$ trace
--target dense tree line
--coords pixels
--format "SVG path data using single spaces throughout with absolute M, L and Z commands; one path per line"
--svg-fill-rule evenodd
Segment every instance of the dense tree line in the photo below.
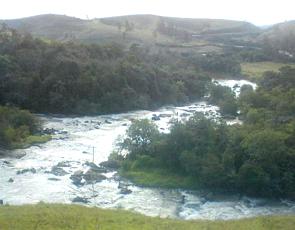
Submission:
M 185 123 L 175 122 L 168 134 L 160 133 L 155 125 L 147 120 L 137 121 L 133 123 L 126 133 L 126 138 L 119 144 L 122 150 L 127 150 L 125 157 L 121 157 L 122 170 L 151 170 L 159 168 L 164 169 L 169 172 L 193 178 L 196 184 L 204 188 L 217 191 L 236 192 L 253 196 L 284 197 L 295 199 L 295 93 L 295 69 L 287 68 L 281 69 L 280 73 L 267 72 L 259 84 L 259 88 L 255 92 L 250 86 L 243 87 L 239 101 L 239 105 L 244 121 L 243 125 L 235 125 L 229 126 L 224 123 L 206 119 L 203 115 L 197 114 L 191 118 Z
M 239 59 L 236 58 L 232 53 L 230 54 L 220 54 L 212 53 L 210 54 L 194 56 L 192 60 L 195 62 L 196 66 L 206 71 L 222 74 L 228 74 L 236 76 L 239 76 L 241 72 L 241 68 Z
M 29 35 L 24 35 L 3 27 L 0 32 L 0 104 L 4 105 L 8 104 L 38 112 L 92 114 L 118 112 L 134 109 L 155 107 L 164 104 L 175 104 L 182 103 L 202 97 L 206 90 L 206 86 L 211 80 L 200 71 L 196 72 L 194 65 L 183 58 L 180 62 L 178 56 L 168 51 L 151 52 L 147 48 L 134 45 L 127 47 L 116 44 L 112 44 L 101 46 L 51 42 L 33 38 Z

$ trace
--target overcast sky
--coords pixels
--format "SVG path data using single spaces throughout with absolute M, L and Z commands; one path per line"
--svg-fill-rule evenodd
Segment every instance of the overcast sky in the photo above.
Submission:
M 0 19 L 10 19 L 50 13 L 55 14 L 64 14 L 69 16 L 73 16 L 85 19 L 134 14 L 152 14 L 166 16 L 197 18 L 215 18 L 241 20 L 251 22 L 257 25 L 267 25 L 295 19 L 295 0 L 0 0 Z

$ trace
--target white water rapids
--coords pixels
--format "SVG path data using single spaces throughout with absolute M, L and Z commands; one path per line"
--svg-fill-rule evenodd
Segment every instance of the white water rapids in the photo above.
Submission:
M 202 112 L 208 117 L 219 117 L 218 107 L 206 104 L 203 100 L 186 106 L 178 107 L 164 107 L 156 111 L 137 111 L 120 114 L 89 117 L 63 117 L 42 116 L 45 128 L 54 128 L 60 132 L 49 142 L 21 150 L 14 151 L 27 154 L 20 159 L 12 158 L 0 158 L 0 199 L 9 204 L 33 204 L 41 201 L 49 203 L 71 203 L 76 196 L 89 198 L 88 205 L 104 208 L 119 208 L 136 211 L 146 215 L 187 219 L 235 219 L 260 215 L 279 214 L 295 214 L 295 203 L 288 201 L 275 201 L 243 197 L 243 198 L 231 196 L 219 198 L 205 199 L 196 191 L 190 191 L 174 189 L 143 188 L 131 184 L 128 188 L 133 192 L 123 195 L 118 187 L 119 182 L 114 173 L 106 173 L 107 179 L 93 185 L 75 186 L 69 176 L 78 170 L 86 171 L 90 168 L 83 163 L 87 161 L 92 161 L 92 155 L 93 147 L 95 153 L 94 162 L 98 164 L 106 160 L 115 146 L 115 142 L 119 135 L 123 135 L 133 119 L 147 118 L 151 119 L 153 114 L 161 115 L 160 120 L 155 122 L 164 133 L 169 126 L 169 121 L 172 117 L 180 119 L 186 119 L 197 111 Z M 252 84 L 246 81 L 232 80 L 221 80 L 219 84 L 231 86 L 238 93 L 242 84 Z M 61 176 L 55 176 L 47 172 L 60 162 L 68 163 L 63 168 L 68 174 Z M 29 168 L 36 168 L 36 173 L 29 172 L 17 175 L 18 170 L 28 169 Z M 9 181 L 12 177 L 13 182 Z

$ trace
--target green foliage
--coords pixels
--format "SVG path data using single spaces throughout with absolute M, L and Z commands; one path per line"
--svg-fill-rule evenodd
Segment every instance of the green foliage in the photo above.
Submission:
M 241 72 L 241 67 L 239 61 L 234 56 L 226 55 L 210 54 L 205 55 L 207 56 L 202 56 L 195 58 L 195 62 L 197 66 L 207 71 L 219 73 L 225 73 L 235 75 L 239 75 Z
M 190 177 L 191 176 L 180 175 L 164 169 L 155 168 L 151 167 L 152 168 L 145 168 L 131 169 L 129 168 L 128 170 L 124 169 L 119 172 L 121 176 L 127 178 L 136 184 L 141 186 L 150 187 L 157 187 L 175 189 L 179 188 L 190 189 L 196 189 L 198 188 L 198 184 L 196 184 L 194 178 Z
M 34 116 L 26 110 L 20 110 L 16 108 L 10 107 L 0 106 L 0 145 L 9 148 L 18 146 L 22 146 L 22 144 L 26 144 L 35 143 L 41 141 L 44 137 L 39 138 L 30 136 L 37 133 L 40 127 L 40 121 Z
M 270 183 L 270 178 L 268 174 L 259 166 L 252 163 L 244 163 L 240 169 L 239 168 L 238 181 L 239 185 L 243 191 L 250 195 L 264 195 L 269 191 L 268 187 Z
M 145 119 L 143 120 L 138 120 L 134 121 L 127 131 L 126 136 L 127 134 L 127 136 L 121 144 L 122 148 L 127 150 L 130 154 L 129 153 L 128 157 L 133 158 L 137 155 L 143 155 L 147 154 L 151 152 L 151 143 L 156 140 L 159 136 L 160 134 L 155 124 L 148 120 L 149 119 Z
M 271 56 L 266 53 L 262 50 L 256 49 L 252 49 L 254 50 L 242 50 L 239 54 L 240 59 L 244 62 L 254 63 L 257 62 L 269 61 L 273 58 Z M 242 68 L 243 70 L 243 65 Z
M 13 143 L 11 146 L 11 148 L 25 148 L 32 145 L 39 144 L 47 142 L 51 140 L 51 136 L 49 135 L 41 135 L 41 136 L 37 134 L 35 135 L 30 135 L 28 136 L 20 142 Z
M 215 122 L 197 114 L 184 123 L 175 122 L 167 134 L 156 134 L 157 138 L 150 138 L 148 142 L 149 148 L 130 141 L 127 156 L 123 161 L 130 166 L 123 169 L 126 175 L 134 175 L 134 181 L 139 181 L 145 177 L 140 172 L 145 171 L 164 170 L 172 175 L 176 175 L 191 179 L 192 185 L 216 191 L 223 191 L 238 192 L 252 196 L 285 197 L 295 200 L 295 140 L 295 94 L 294 69 L 283 69 L 277 74 L 270 72 L 265 74 L 256 92 L 249 87 L 243 87 L 238 104 L 239 104 L 244 124 L 240 125 L 227 126 L 221 122 Z M 233 93 L 228 89 L 217 85 L 212 87 L 210 101 L 219 103 Z M 154 133 L 156 128 L 147 121 L 140 122 L 147 129 L 153 127 Z M 137 137 L 140 141 L 145 138 L 144 134 L 139 132 Z M 156 180 L 152 176 L 150 180 Z
M 222 115 L 236 116 L 237 114 L 238 107 L 234 92 L 228 87 L 219 85 L 212 84 L 209 91 L 210 95 L 209 100 L 210 103 L 218 105 L 220 107 L 220 111 Z
M 45 42 L 3 27 L 0 31 L 0 77 L 1 81 L 0 88 L 0 104 L 4 105 L 8 103 L 12 105 L 38 112 L 46 113 L 83 114 L 98 114 L 118 112 L 139 109 L 153 108 L 165 104 L 178 104 L 201 98 L 206 92 L 206 85 L 210 82 L 209 78 L 195 71 L 194 65 L 177 53 L 163 52 L 149 52 L 148 47 L 133 45 L 128 48 L 114 43 L 102 45 L 84 45 L 71 43 Z

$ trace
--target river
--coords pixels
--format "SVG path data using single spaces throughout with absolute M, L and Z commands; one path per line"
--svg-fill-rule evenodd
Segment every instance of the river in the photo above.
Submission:
M 117 139 L 124 134 L 133 119 L 146 118 L 150 119 L 154 116 L 161 116 L 160 120 L 155 121 L 162 132 L 168 132 L 169 122 L 172 117 L 185 120 L 195 112 L 203 112 L 207 117 L 216 118 L 220 117 L 218 106 L 208 105 L 205 101 L 199 101 L 189 105 L 178 107 L 167 106 L 154 111 L 136 111 L 119 114 L 88 117 L 65 117 L 41 116 L 45 128 L 58 130 L 51 141 L 22 150 L 14 150 L 14 154 L 25 153 L 26 155 L 20 159 L 12 158 L 0 158 L 0 198 L 7 204 L 19 205 L 24 204 L 33 204 L 41 201 L 49 203 L 71 203 L 75 197 L 83 197 L 88 199 L 89 203 L 84 205 L 106 208 L 124 209 L 139 212 L 146 215 L 186 219 L 236 219 L 260 215 L 281 214 L 295 214 L 295 203 L 290 201 L 270 200 L 231 196 L 210 199 L 206 199 L 196 191 L 189 191 L 178 189 L 145 188 L 136 186 L 131 183 L 128 188 L 132 192 L 128 194 L 122 194 L 120 188 L 118 188 L 119 182 L 115 172 L 105 173 L 106 179 L 94 184 L 79 186 L 73 184 L 70 176 L 79 170 L 86 171 L 90 168 L 84 163 L 93 161 L 93 151 L 95 165 L 105 161 L 114 148 Z M 250 84 L 256 88 L 255 84 L 242 80 L 218 80 L 219 84 L 231 86 L 238 96 L 240 88 L 243 84 Z M 67 174 L 60 176 L 56 176 L 48 172 L 61 161 L 63 164 L 62 168 Z M 20 170 L 33 168 L 34 171 L 16 174 Z M 227 121 L 233 123 L 238 121 Z

